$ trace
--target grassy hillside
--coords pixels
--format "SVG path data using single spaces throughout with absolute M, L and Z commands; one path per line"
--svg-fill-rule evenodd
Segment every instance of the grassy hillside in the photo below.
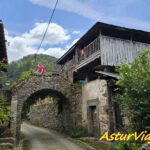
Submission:
M 21 59 L 17 61 L 15 61 L 9 64 L 8 69 L 8 80 L 12 81 L 16 81 L 21 75 L 22 73 L 31 69 L 35 70 L 36 72 L 36 67 L 38 63 L 40 63 L 44 65 L 45 65 L 46 70 L 47 72 L 58 71 L 59 69 L 59 68 L 56 63 L 57 59 L 54 57 L 47 55 L 42 54 L 38 54 L 36 57 L 37 58 L 36 61 L 37 59 L 36 63 L 35 60 L 35 55 L 30 55 L 26 56 Z

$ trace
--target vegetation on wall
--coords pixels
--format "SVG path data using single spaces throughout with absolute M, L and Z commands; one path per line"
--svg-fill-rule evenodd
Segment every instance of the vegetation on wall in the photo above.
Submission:
M 3 125 L 7 124 L 9 120 L 9 115 L 11 110 L 10 109 L 10 101 L 9 101 L 7 96 L 6 96 L 4 91 L 1 86 L 0 91 L 0 126 Z M 1 80 L 0 82 L 2 85 L 3 80 Z
M 9 88 L 11 88 L 11 89 L 26 79 L 32 74 L 34 73 L 34 70 L 32 68 L 27 71 L 22 72 L 22 73 L 18 79 L 19 80 L 16 80 L 12 81 L 10 85 L 9 84 Z
M 54 98 L 49 96 L 43 99 L 39 98 L 36 103 L 35 103 L 30 107 L 36 107 L 44 105 L 52 104 L 56 104 L 53 102 L 55 102 Z
M 8 117 L 3 110 L 3 109 L 0 108 L 0 119 L 2 124 L 3 121 L 7 121 L 8 119 Z
M 9 119 L 9 115 L 11 110 L 10 107 L 10 101 L 9 101 L 7 96 L 5 95 L 3 90 L 1 88 L 0 95 L 0 127 L 3 123 L 4 124 L 8 123 Z
M 8 115 L 8 108 L 7 110 L 8 101 L 6 97 L 3 93 L 3 87 L 5 83 L 6 77 L 6 72 L 5 72 L 7 69 L 7 64 L 4 63 L 0 61 L 0 126 L 9 120 Z

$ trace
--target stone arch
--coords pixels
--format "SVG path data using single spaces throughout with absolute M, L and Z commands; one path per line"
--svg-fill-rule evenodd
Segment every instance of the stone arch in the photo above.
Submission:
M 44 127 L 48 127 L 55 130 L 63 132 L 61 131 L 65 130 L 64 126 L 64 122 L 66 117 L 68 113 L 66 112 L 68 112 L 66 108 L 69 107 L 68 99 L 61 93 L 55 90 L 49 89 L 43 89 L 39 91 L 37 91 L 28 97 L 26 101 L 22 104 L 22 110 L 20 110 L 21 114 L 21 120 L 24 120 L 28 115 L 28 119 L 30 119 L 31 123 L 37 125 L 43 126 Z M 41 100 L 41 103 L 43 99 L 49 97 L 47 96 L 53 97 L 54 102 L 53 105 L 50 104 L 33 107 L 29 108 L 34 104 L 36 104 L 37 101 Z M 52 119 L 53 121 L 53 122 L 51 121 Z M 54 111 L 51 111 L 52 110 Z
M 20 103 L 21 107 L 19 108 L 23 109 L 23 105 L 26 103 L 30 104 L 29 103 L 31 104 L 29 105 L 35 104 L 36 102 L 39 98 L 43 99 L 49 96 L 53 97 L 58 98 L 57 103 L 59 100 L 60 104 L 64 105 L 62 106 L 67 105 L 68 105 L 68 101 L 69 102 L 67 98 L 62 93 L 52 89 L 44 89 L 37 91 L 33 93 L 28 97 L 27 97 L 26 101 L 24 101 Z M 22 111 L 21 109 L 20 112 Z
M 66 130 L 72 130 L 70 129 L 81 124 L 81 91 L 80 86 L 75 85 L 71 83 L 65 79 L 60 76 L 57 75 L 49 77 L 45 76 L 40 76 L 32 75 L 27 79 L 25 80 L 17 86 L 12 90 L 12 111 L 13 115 L 12 124 L 12 129 L 15 137 L 18 137 L 20 132 L 21 120 L 21 111 L 23 104 L 29 97 L 35 93 L 44 89 L 48 89 L 54 92 L 58 93 L 63 96 L 68 100 L 67 110 L 71 112 L 68 112 L 69 116 L 67 116 L 68 118 L 68 124 L 64 126 L 66 126 Z

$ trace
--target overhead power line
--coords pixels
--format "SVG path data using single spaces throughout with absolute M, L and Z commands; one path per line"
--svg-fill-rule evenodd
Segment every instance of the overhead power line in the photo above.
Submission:
M 39 53 L 38 52 L 40 49 L 44 40 L 49 27 L 49 25 L 50 25 L 54 15 L 56 8 L 58 4 L 58 0 L 56 0 L 56 2 L 52 11 L 52 13 L 49 20 L 45 31 L 42 38 L 36 53 Z M 35 55 L 35 62 L 36 60 L 36 54 Z

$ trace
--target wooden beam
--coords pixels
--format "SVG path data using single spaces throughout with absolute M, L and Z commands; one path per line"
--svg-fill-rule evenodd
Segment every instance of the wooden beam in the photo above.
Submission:
M 118 74 L 109 72 L 101 71 L 94 71 L 97 73 L 101 74 L 112 77 L 119 79 L 121 79 L 121 76 Z

